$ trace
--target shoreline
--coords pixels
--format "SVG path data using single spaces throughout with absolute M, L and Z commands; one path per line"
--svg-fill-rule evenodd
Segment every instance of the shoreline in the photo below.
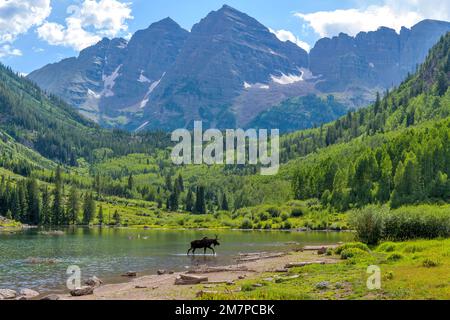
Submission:
M 68 293 L 61 294 L 60 292 L 51 294 L 61 300 L 191 300 L 199 298 L 203 292 L 211 292 L 223 285 L 235 284 L 237 281 L 254 279 L 262 276 L 266 273 L 280 272 L 289 264 L 317 262 L 319 260 L 324 263 L 340 263 L 336 257 L 318 256 L 317 251 L 313 250 L 307 251 L 293 250 L 273 254 L 264 257 L 262 252 L 241 255 L 241 260 L 227 266 L 213 267 L 199 265 L 196 269 L 192 269 L 184 272 L 176 272 L 172 274 L 152 275 L 139 276 L 119 283 L 104 284 L 94 289 L 93 294 L 79 297 L 73 297 Z M 191 276 L 209 279 L 205 283 L 186 285 L 178 285 L 174 283 L 183 276 Z M 330 247 L 330 245 L 319 246 L 322 247 Z M 255 255 L 262 255 L 259 257 Z

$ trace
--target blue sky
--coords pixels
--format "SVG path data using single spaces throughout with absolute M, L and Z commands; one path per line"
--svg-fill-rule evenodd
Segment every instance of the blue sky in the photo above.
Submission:
M 137 30 L 145 28 L 152 23 L 169 16 L 188 30 L 211 11 L 219 9 L 225 3 L 252 16 L 271 29 L 283 41 L 290 40 L 307 49 L 320 37 L 337 35 L 340 31 L 355 35 L 359 31 L 376 30 L 380 25 L 392 27 L 397 30 L 403 25 L 409 27 L 421 20 L 427 18 L 450 20 L 450 0 L 440 0 L 440 8 L 436 10 L 436 2 L 427 0 L 292 0 L 100 0 L 0 0 L 0 61 L 19 72 L 28 73 L 48 63 L 55 62 L 67 57 L 75 56 L 83 48 L 94 43 L 103 37 L 128 37 Z

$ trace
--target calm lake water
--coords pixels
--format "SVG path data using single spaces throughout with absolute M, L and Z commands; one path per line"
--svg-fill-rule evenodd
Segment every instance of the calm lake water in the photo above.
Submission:
M 179 271 L 198 265 L 225 265 L 234 263 L 238 253 L 284 251 L 295 245 L 288 242 L 296 242 L 302 245 L 336 243 L 340 241 L 350 241 L 354 236 L 350 233 L 298 232 L 193 231 L 183 230 L 147 230 L 95 228 L 64 229 L 64 235 L 56 236 L 40 234 L 38 230 L 29 230 L 14 234 L 0 234 L 0 287 L 13 289 L 30 288 L 41 292 L 63 290 L 67 279 L 66 271 L 68 266 L 77 264 L 81 269 L 83 279 L 95 275 L 109 282 L 119 282 L 125 280 L 119 276 L 128 271 L 137 271 L 140 275 L 153 274 L 159 269 Z M 186 256 L 190 241 L 206 236 L 213 237 L 216 233 L 219 237 L 222 246 L 216 248 L 217 256 L 203 256 L 202 249 L 195 258 Z M 57 259 L 57 264 L 30 264 L 30 258 L 39 259 Z

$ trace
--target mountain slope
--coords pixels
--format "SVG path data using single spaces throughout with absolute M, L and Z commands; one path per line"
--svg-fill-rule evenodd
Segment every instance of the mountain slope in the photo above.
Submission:
M 79 57 L 64 60 L 31 73 L 28 77 L 44 89 L 61 97 L 79 109 L 82 113 L 103 126 L 120 128 L 132 131 L 162 129 L 166 130 L 191 126 L 194 120 L 202 120 L 206 125 L 220 128 L 237 127 L 249 127 L 254 119 L 263 117 L 265 113 L 287 100 L 314 94 L 319 96 L 331 94 L 349 110 L 366 105 L 374 100 L 376 91 L 382 91 L 397 85 L 423 61 L 428 51 L 438 40 L 441 35 L 450 30 L 450 22 L 425 20 L 409 29 L 403 28 L 399 35 L 392 29 L 382 27 L 376 31 L 359 33 L 355 38 L 341 33 L 338 37 L 320 39 L 309 54 L 291 42 L 282 42 L 264 26 L 253 18 L 237 10 L 225 5 L 221 9 L 211 12 L 188 32 L 169 18 L 153 24 L 147 29 L 136 32 L 128 43 L 124 39 L 103 40 L 96 45 L 82 51 Z M 298 124 L 291 123 L 292 130 L 311 126 L 315 123 L 306 119 L 320 118 L 321 110 L 308 109 L 312 116 L 305 114 Z M 338 109 L 329 114 L 340 114 Z
M 60 99 L 52 95 L 48 95 L 30 81 L 14 73 L 9 69 L 0 64 L 0 129 L 20 144 L 35 150 L 48 159 L 76 166 L 80 157 L 84 157 L 89 160 L 93 159 L 95 149 L 106 148 L 118 155 L 139 150 L 149 152 L 156 146 L 165 142 L 163 134 L 133 136 L 127 133 L 118 131 L 109 131 L 102 129 L 95 123 L 85 118 L 75 110 Z M 4 154 L 5 149 L 1 149 Z

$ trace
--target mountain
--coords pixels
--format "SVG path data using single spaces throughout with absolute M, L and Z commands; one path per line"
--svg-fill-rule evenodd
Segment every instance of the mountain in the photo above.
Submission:
M 340 103 L 331 95 L 325 98 L 321 98 L 315 95 L 307 95 L 309 96 L 297 97 L 285 100 L 280 104 L 269 109 L 261 113 L 249 123 L 249 127 L 256 128 L 277 128 L 283 133 L 311 128 L 311 124 L 318 125 L 330 122 L 344 115 L 347 111 L 346 106 Z
M 389 88 L 398 84 L 410 73 L 414 73 L 417 66 L 423 62 L 430 48 L 437 43 L 440 37 L 450 30 L 450 23 L 441 21 L 425 20 L 408 29 L 403 27 L 398 35 L 395 30 L 383 27 L 373 32 L 360 32 L 355 38 L 342 33 L 332 38 L 325 38 L 318 41 L 310 53 L 310 68 L 314 75 L 322 75 L 323 81 L 317 86 L 324 91 L 342 91 L 351 86 L 357 86 Z
M 82 50 L 78 58 L 65 59 L 59 63 L 48 65 L 30 74 L 28 78 L 37 83 L 46 90 L 59 96 L 79 109 L 81 113 L 101 124 L 121 125 L 115 121 L 119 114 L 129 112 L 136 113 L 141 109 L 141 105 L 158 81 L 169 68 L 177 56 L 187 37 L 188 33 L 172 20 L 168 18 L 151 25 L 147 29 L 136 32 L 129 42 L 119 38 L 110 40 L 105 38 L 95 45 Z
M 8 162 L 10 167 L 23 169 L 14 170 L 22 172 L 30 164 L 49 167 L 48 162 L 42 161 L 42 157 L 60 163 L 68 164 L 75 166 L 82 157 L 88 160 L 94 159 L 97 149 L 117 155 L 133 152 L 147 152 L 166 141 L 163 134 L 132 135 L 117 130 L 111 131 L 103 129 L 93 122 L 80 115 L 77 111 L 54 95 L 48 95 L 31 81 L 16 74 L 0 63 L 0 139 L 4 141 L 0 148 L 0 160 L 3 164 Z M 23 157 L 11 155 L 18 153 L 28 155 Z M 36 151 L 39 155 L 32 153 L 29 149 Z M 24 158 L 30 160 L 24 162 Z
M 169 18 L 150 25 L 148 29 L 136 32 L 128 43 L 122 39 L 104 40 L 93 46 L 82 51 L 78 58 L 71 58 L 44 67 L 31 73 L 28 77 L 44 89 L 61 97 L 101 125 L 135 131 L 160 129 L 169 130 L 181 127 L 191 127 L 193 120 L 203 120 L 206 126 L 222 128 L 250 126 L 258 116 L 282 104 L 290 104 L 291 99 L 311 95 L 334 95 L 336 100 L 350 109 L 364 106 L 374 100 L 376 91 L 382 91 L 398 84 L 424 60 L 428 51 L 450 28 L 450 23 L 425 19 L 410 29 L 403 28 L 399 34 L 386 27 L 373 32 L 363 32 L 354 37 L 342 34 L 336 37 L 320 39 L 309 54 L 291 42 L 282 42 L 257 20 L 225 4 L 221 9 L 211 12 L 188 32 Z M 295 129 L 314 126 L 313 119 L 320 119 L 323 109 L 307 108 L 310 113 L 301 118 L 301 114 L 288 127 Z M 330 115 L 341 114 L 339 110 L 333 110 Z M 291 105 L 286 117 L 294 110 Z

